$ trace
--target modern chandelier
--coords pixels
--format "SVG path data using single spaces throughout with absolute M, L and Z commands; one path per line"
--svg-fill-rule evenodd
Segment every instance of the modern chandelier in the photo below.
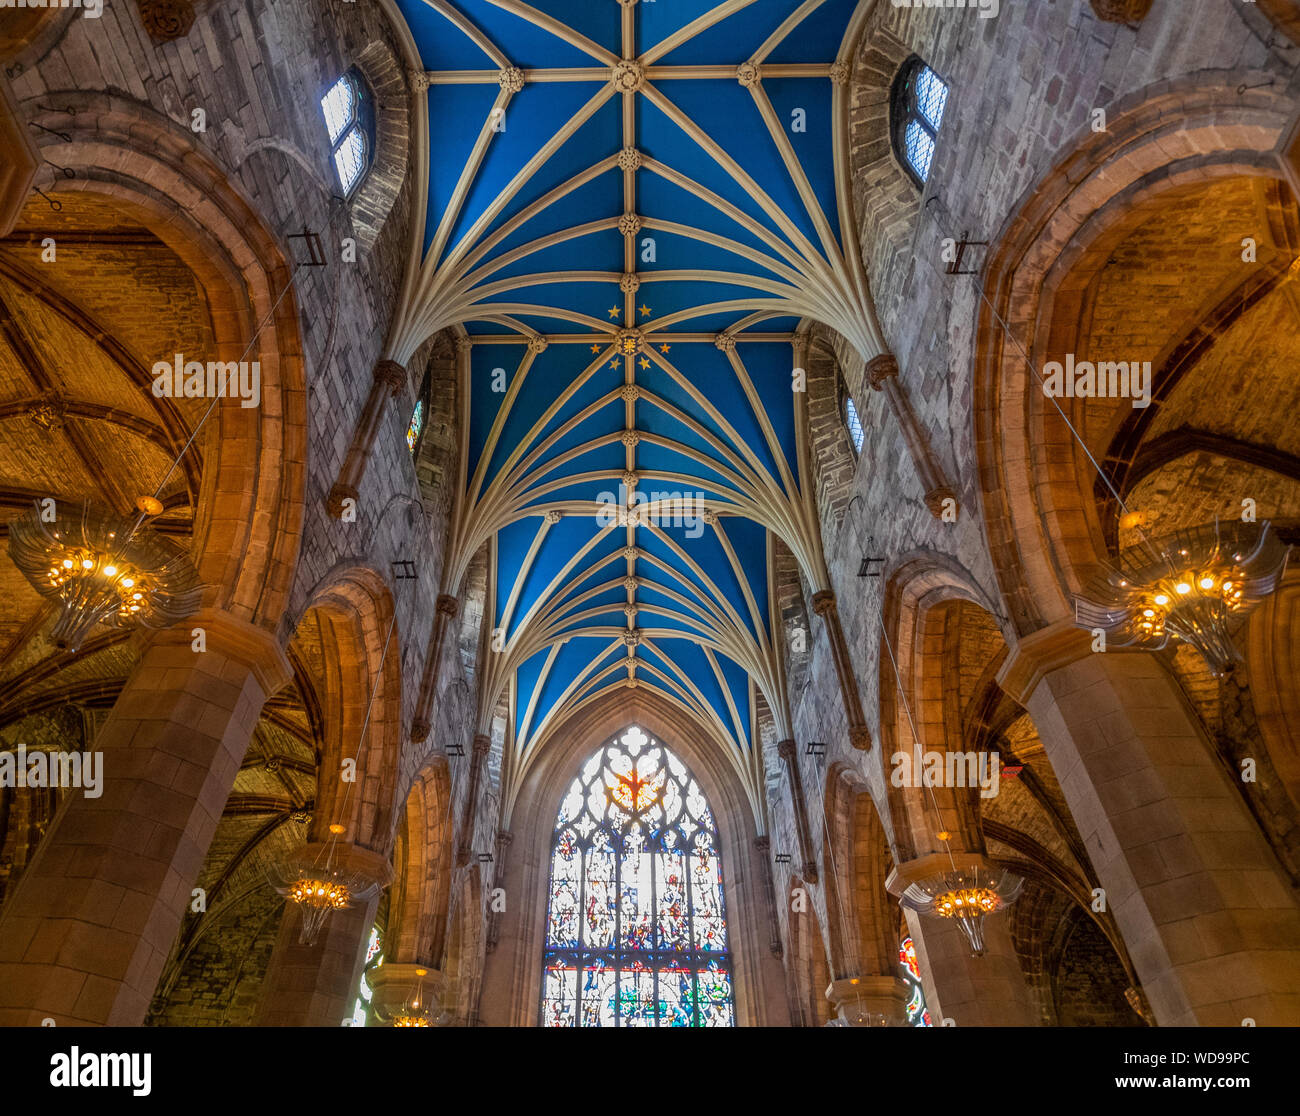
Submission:
M 146 519 L 162 512 L 162 504 L 151 496 L 139 499 L 140 516 L 130 518 L 86 504 L 73 516 L 62 515 L 48 523 L 41 505 L 9 524 L 8 551 L 14 563 L 36 590 L 59 608 L 50 638 L 60 650 L 76 651 L 99 622 L 119 628 L 132 627 L 165 628 L 186 618 L 199 607 L 202 588 L 196 571 L 185 551 L 144 524 Z
M 302 945 L 313 946 L 329 914 L 366 902 L 380 891 L 381 882 L 366 873 L 349 869 L 337 862 L 337 839 L 345 827 L 336 823 L 329 826 L 331 837 L 323 846 L 308 846 L 294 851 L 272 865 L 269 872 L 272 885 L 277 892 L 299 908 L 303 920 L 299 940 Z
M 1231 672 L 1243 659 L 1232 638 L 1233 629 L 1267 596 L 1276 591 L 1286 568 L 1290 547 L 1281 542 L 1267 521 L 1255 524 L 1235 521 L 1199 526 L 1122 551 L 1115 565 L 1104 568 L 1075 598 L 1076 623 L 1084 629 L 1105 631 L 1108 644 L 1158 650 L 1179 639 L 1196 649 L 1217 677 Z
M 900 899 L 904 906 L 927 916 L 955 920 L 958 928 L 967 939 L 975 956 L 982 956 L 985 950 L 984 923 L 986 917 L 1011 905 L 1019 895 L 1025 880 L 1011 871 L 973 866 L 940 873 L 910 885 Z

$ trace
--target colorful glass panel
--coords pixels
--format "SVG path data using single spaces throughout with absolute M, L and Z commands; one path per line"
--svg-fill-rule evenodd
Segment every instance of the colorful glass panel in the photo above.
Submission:
M 424 401 L 419 399 L 416 403 L 406 434 L 406 439 L 409 451 L 414 454 L 421 433 L 424 421 Z
M 701 789 L 684 764 L 635 725 L 604 747 L 585 764 L 560 802 L 553 839 L 541 1011 L 542 1026 L 610 1027 L 735 1026 L 735 1014 L 716 823 Z
M 920 1027 L 931 1027 L 932 1023 L 925 1001 L 920 972 L 913 940 L 909 937 L 904 938 L 900 946 L 899 956 L 903 979 L 908 987 L 906 1010 L 907 1022 L 909 1026 Z

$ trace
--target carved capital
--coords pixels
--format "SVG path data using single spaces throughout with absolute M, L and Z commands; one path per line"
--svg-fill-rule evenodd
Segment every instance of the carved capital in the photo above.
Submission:
M 953 501 L 953 507 L 955 511 L 960 512 L 960 505 L 955 492 L 948 485 L 942 485 L 926 493 L 924 499 L 926 505 L 933 517 L 937 519 L 942 518 L 947 500 Z
M 885 380 L 898 377 L 899 367 L 896 359 L 892 354 L 884 353 L 872 359 L 866 366 L 865 372 L 868 384 L 873 390 L 882 391 Z
M 354 506 L 359 497 L 359 492 L 355 487 L 339 483 L 335 483 L 331 488 L 326 501 L 326 507 L 329 514 L 336 519 L 341 519 L 344 513 L 346 500 L 352 500 Z
M 778 742 L 777 747 L 778 755 L 784 760 L 791 762 L 795 760 L 797 752 L 797 746 L 794 739 L 785 739 Z
M 836 600 L 834 592 L 830 590 L 823 590 L 814 594 L 811 601 L 815 614 L 823 616 L 836 609 Z
M 472 749 L 473 758 L 477 760 L 487 755 L 491 748 L 491 738 L 484 734 L 476 734 L 473 740 Z
M 374 381 L 389 388 L 394 397 L 400 395 L 407 382 L 407 374 L 405 368 L 400 364 L 392 360 L 385 359 L 378 362 L 374 370 Z
M 829 77 L 833 84 L 840 85 L 848 84 L 851 72 L 851 65 L 847 62 L 842 60 L 838 60 L 830 66 Z
M 424 718 L 418 718 L 413 721 L 411 732 L 411 741 L 417 743 L 423 743 L 428 737 L 432 726 L 428 719 Z
M 852 747 L 858 750 L 869 751 L 872 745 L 872 738 L 869 728 L 865 725 L 850 725 L 849 730 L 849 738 Z
M 1098 19 L 1108 22 L 1131 23 L 1138 23 L 1149 13 L 1153 0 L 1091 0 L 1091 6 Z
M 439 594 L 436 601 L 436 611 L 441 614 L 450 617 L 455 617 L 458 613 L 459 607 L 459 603 L 456 597 L 446 594 Z
M 411 69 L 408 73 L 408 85 L 411 91 L 416 94 L 424 93 L 429 89 L 430 83 L 429 77 L 427 71 Z
M 137 0 L 141 22 L 151 38 L 160 43 L 176 40 L 188 34 L 195 20 L 195 10 L 191 0 Z

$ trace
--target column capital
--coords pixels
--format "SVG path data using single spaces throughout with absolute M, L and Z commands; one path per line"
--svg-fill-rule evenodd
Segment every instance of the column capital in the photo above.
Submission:
M 1008 696 L 1024 707 L 1045 675 L 1091 654 L 1091 638 L 1088 632 L 1076 626 L 1071 620 L 1063 619 L 1020 639 L 1006 659 L 997 675 L 997 683 Z
M 446 594 L 439 594 L 436 601 L 436 612 L 453 619 L 458 613 L 459 607 L 459 602 L 456 597 Z
M 376 384 L 388 387 L 394 397 L 399 396 L 407 384 L 407 373 L 405 368 L 397 362 L 390 359 L 382 359 L 376 365 L 374 371 L 374 380 Z
M 381 888 L 388 886 L 392 881 L 393 870 L 390 858 L 363 846 L 340 840 L 332 843 L 328 841 L 313 841 L 304 846 L 297 856 L 305 862 L 323 862 L 326 855 L 330 856 L 334 866 L 359 874 Z
M 858 725 L 849 725 L 849 738 L 852 748 L 863 751 L 870 751 L 872 744 L 872 737 L 869 727 L 863 723 Z
M 993 870 L 993 865 L 981 854 L 954 849 L 950 851 L 937 852 L 897 864 L 890 873 L 885 882 L 886 889 L 891 895 L 900 896 L 913 884 L 947 872 L 975 868 Z
M 925 493 L 924 501 L 932 516 L 938 520 L 943 517 L 945 503 L 952 499 L 955 509 L 960 512 L 960 503 L 956 493 L 948 484 L 942 484 Z
M 898 976 L 852 976 L 833 981 L 826 991 L 826 997 L 842 1021 L 851 1026 L 891 1025 L 896 1026 L 905 1024 L 906 983 Z
M 783 759 L 790 761 L 795 760 L 797 754 L 796 747 L 796 741 L 793 739 L 785 739 L 778 742 L 777 747 L 778 755 Z
M 509 847 L 513 841 L 513 833 L 503 830 L 498 830 L 496 836 L 496 843 L 500 848 L 504 849 Z
M 899 373 L 899 367 L 896 357 L 889 353 L 882 353 L 874 358 L 865 365 L 865 372 L 868 384 L 874 391 L 882 391 L 886 380 L 897 377 Z
M 473 740 L 472 749 L 472 755 L 476 760 L 487 755 L 491 748 L 491 739 L 488 735 L 482 734 L 476 734 Z
M 203 629 L 205 652 L 218 652 L 246 666 L 255 677 L 265 696 L 275 693 L 292 679 L 293 671 L 279 640 L 267 630 L 219 609 L 204 608 L 181 623 L 148 636 L 149 645 L 183 646 L 198 666 L 203 652 L 193 652 L 194 629 Z
M 831 611 L 836 609 L 837 605 L 835 593 L 828 589 L 816 592 L 813 596 L 811 601 L 814 612 L 820 616 L 824 616 Z
M 760 854 L 766 854 L 770 849 L 770 837 L 766 835 L 756 837 L 753 841 L 754 847 Z
M 350 499 L 355 503 L 359 498 L 359 491 L 356 487 L 342 483 L 334 483 L 331 488 L 326 501 L 327 512 L 334 518 L 341 519 L 344 512 L 344 501 Z

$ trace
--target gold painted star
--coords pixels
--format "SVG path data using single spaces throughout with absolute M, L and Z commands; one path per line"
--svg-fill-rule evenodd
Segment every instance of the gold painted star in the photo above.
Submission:
M 670 350 L 671 346 L 667 343 L 663 343 L 660 347 L 661 353 L 667 354 Z
M 613 307 L 608 312 L 610 319 L 616 319 L 619 315 L 621 311 L 618 307 Z
M 615 359 L 611 360 L 609 367 L 612 369 L 618 369 L 618 361 L 616 357 Z
M 640 308 L 640 313 L 644 316 L 649 316 L 651 312 L 651 308 L 643 304 Z
M 593 343 L 590 348 L 593 354 L 600 352 L 601 346 L 598 344 Z
M 640 367 L 644 370 L 648 369 L 650 366 L 650 362 L 644 357 L 642 357 L 639 362 Z

